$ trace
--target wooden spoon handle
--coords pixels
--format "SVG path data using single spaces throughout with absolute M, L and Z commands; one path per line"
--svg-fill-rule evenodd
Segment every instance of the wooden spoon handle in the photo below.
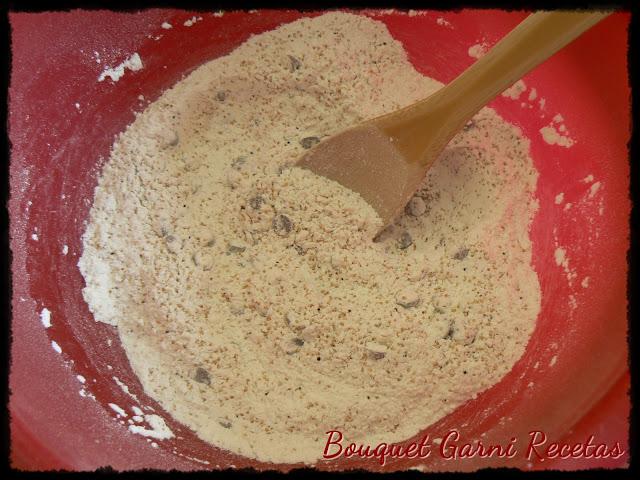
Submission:
M 473 115 L 500 93 L 528 72 L 611 13 L 607 11 L 601 12 L 542 11 L 530 15 L 492 48 L 489 52 L 447 85 L 425 99 L 395 112 L 376 118 L 372 122 L 394 141 L 394 147 L 410 162 L 417 162 L 427 169 L 442 149 Z
M 439 92 L 442 102 L 441 106 L 449 113 L 448 124 L 456 131 L 486 104 L 527 73 L 611 13 L 610 11 L 590 11 L 584 12 L 562 11 L 541 11 L 530 15 L 491 49 L 487 54 L 482 57 Z

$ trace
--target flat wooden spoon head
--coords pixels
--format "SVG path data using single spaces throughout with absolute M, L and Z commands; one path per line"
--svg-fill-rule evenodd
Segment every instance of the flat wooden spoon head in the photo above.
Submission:
M 310 170 L 317 174 L 333 180 L 358 193 L 373 207 L 387 226 L 399 214 L 418 188 L 424 177 L 427 167 L 419 162 L 408 159 L 395 143 L 394 137 L 390 136 L 374 122 L 367 122 L 342 132 L 315 146 L 298 161 L 297 165 Z

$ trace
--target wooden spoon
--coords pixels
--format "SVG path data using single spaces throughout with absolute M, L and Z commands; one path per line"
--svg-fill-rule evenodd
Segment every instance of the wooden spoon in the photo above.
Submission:
M 422 183 L 428 170 L 450 140 L 482 107 L 524 75 L 612 12 L 590 12 L 550 11 L 531 14 L 481 58 L 450 83 L 427 98 L 405 108 L 364 122 L 339 133 L 313 147 L 296 164 L 333 180 L 358 193 L 374 208 L 384 222 L 383 228 L 392 222 L 400 213 Z

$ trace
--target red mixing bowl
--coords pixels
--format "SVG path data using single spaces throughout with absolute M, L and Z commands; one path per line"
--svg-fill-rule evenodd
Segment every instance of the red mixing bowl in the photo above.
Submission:
M 188 428 L 176 422 L 144 391 L 133 373 L 113 327 L 95 322 L 82 296 L 84 281 L 77 267 L 94 188 L 115 136 L 164 90 L 204 62 L 226 54 L 250 36 L 313 13 L 290 11 L 228 12 L 223 15 L 172 10 L 149 10 L 140 12 L 76 11 L 65 13 L 11 13 L 13 59 L 10 92 L 11 188 L 10 209 L 13 286 L 12 361 L 10 379 L 12 460 L 14 467 L 29 469 L 89 469 L 109 465 L 117 469 L 152 468 L 201 469 L 243 467 L 290 469 L 296 465 L 274 465 L 253 461 L 219 449 L 200 440 Z M 536 194 L 540 207 L 532 224 L 533 264 L 542 285 L 542 306 L 537 325 L 523 357 L 503 380 L 424 431 L 435 437 L 455 427 L 465 439 L 481 438 L 486 443 L 504 443 L 516 436 L 519 445 L 526 445 L 529 430 L 543 430 L 549 439 L 582 442 L 592 433 L 598 441 L 627 445 L 628 388 L 626 326 L 626 284 L 630 205 L 627 148 L 630 133 L 629 90 L 626 61 L 629 14 L 619 13 L 609 17 L 523 79 L 546 101 L 543 108 L 500 97 L 491 104 L 505 119 L 519 126 L 531 141 L 531 154 L 540 173 Z M 446 83 L 473 62 L 467 48 L 482 41 L 492 45 L 526 16 L 525 12 L 464 10 L 457 12 L 360 12 L 386 23 L 392 35 L 403 43 L 413 65 L 423 73 Z M 427 469 L 468 469 L 505 464 L 522 468 L 578 468 L 625 465 L 628 459 L 529 460 L 520 455 L 511 460 L 463 460 L 453 463 L 436 456 L 423 460 L 391 460 L 384 468 L 369 460 L 324 462 L 318 467 L 330 470 L 351 467 L 391 470 L 423 465 Z M 129 412 L 134 405 L 149 407 L 164 417 L 177 437 L 155 443 L 128 430 L 128 422 L 109 407 L 110 402 Z M 575 144 L 570 148 L 546 144 L 538 131 L 560 112 Z M 105 67 L 119 64 L 136 51 L 145 65 L 140 71 L 127 71 L 119 81 L 96 81 Z M 553 253 L 559 245 L 566 250 L 570 271 L 577 275 L 570 284 L 563 266 L 556 263 Z M 52 325 L 46 329 L 42 320 L 48 311 Z M 565 198 L 560 206 L 554 200 L 561 191 Z M 183 23 L 195 16 L 197 21 L 189 28 Z M 160 27 L 165 20 L 174 26 L 170 30 Z

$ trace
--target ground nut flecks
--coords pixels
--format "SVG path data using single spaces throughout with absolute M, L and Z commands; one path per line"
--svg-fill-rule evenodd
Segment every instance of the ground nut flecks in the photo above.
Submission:
M 380 22 L 364 16 L 338 12 L 303 19 L 250 38 L 230 54 L 199 66 L 147 107 L 117 139 L 100 178 L 83 243 L 84 250 L 79 265 L 87 285 L 83 293 L 96 320 L 116 325 L 126 354 L 145 391 L 179 422 L 216 447 L 268 462 L 311 463 L 322 457 L 326 430 L 338 425 L 347 437 L 371 444 L 403 442 L 500 380 L 522 355 L 535 323 L 540 304 L 538 279 L 531 266 L 531 243 L 525 241 L 535 206 L 536 173 L 520 131 L 486 108 L 448 145 L 401 216 L 373 242 L 381 223 L 374 210 L 355 193 L 293 165 L 302 154 L 346 127 L 416 102 L 442 86 L 414 70 L 401 45 Z

